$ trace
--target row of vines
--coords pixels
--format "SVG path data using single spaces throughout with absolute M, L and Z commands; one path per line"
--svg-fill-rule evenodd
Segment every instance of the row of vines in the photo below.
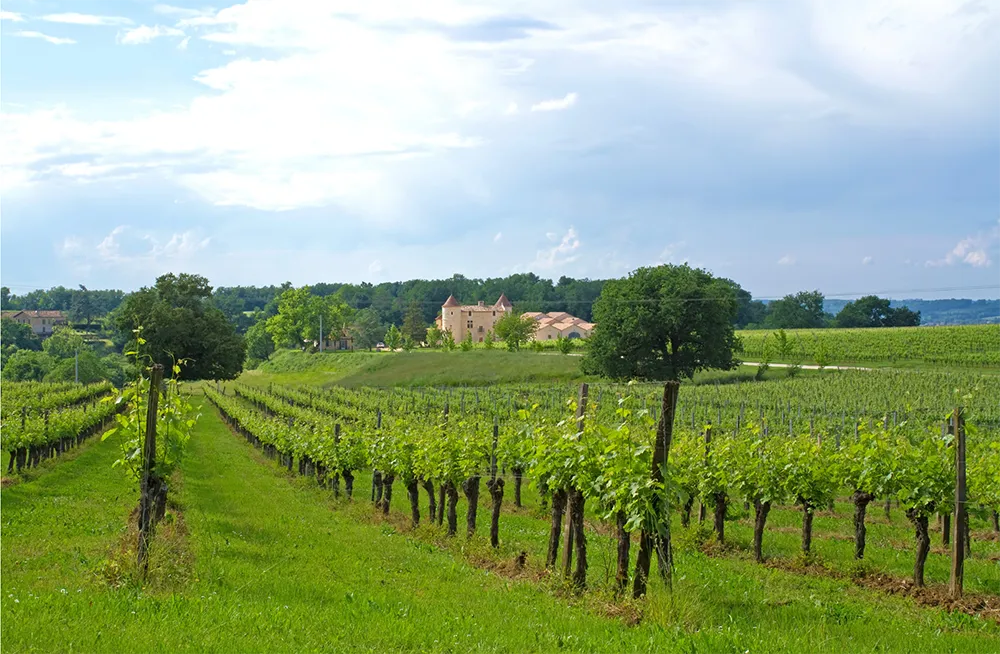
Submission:
M 921 419 L 907 406 L 890 417 L 885 410 L 847 418 L 848 410 L 815 412 L 817 396 L 802 395 L 795 404 L 750 397 L 724 399 L 726 389 L 697 389 L 674 404 L 668 430 L 669 463 L 656 475 L 656 445 L 663 442 L 662 404 L 654 403 L 651 388 L 639 385 L 601 387 L 581 401 L 564 389 L 545 387 L 516 389 L 509 392 L 395 391 L 331 389 L 323 393 L 273 385 L 268 391 L 238 384 L 232 394 L 209 389 L 208 396 L 232 426 L 270 455 L 339 492 L 342 479 L 349 497 L 357 471 L 374 470 L 373 498 L 385 512 L 397 481 L 406 490 L 414 525 L 421 521 L 420 491 L 425 492 L 430 516 L 454 535 L 458 530 L 456 507 L 460 491 L 468 499 L 466 530 L 475 532 L 480 488 L 484 480 L 494 503 L 490 538 L 496 545 L 504 483 L 514 485 L 514 504 L 521 505 L 521 485 L 532 483 L 551 507 L 552 527 L 546 561 L 552 567 L 559 561 L 560 540 L 574 540 L 577 568 L 565 570 L 579 586 L 586 583 L 586 537 L 582 530 L 562 532 L 563 517 L 581 525 L 584 504 L 615 528 L 619 544 L 617 584 L 621 590 L 629 583 L 628 560 L 632 534 L 654 535 L 650 543 L 640 536 L 640 559 L 655 550 L 663 573 L 670 569 L 668 505 L 688 523 L 695 500 L 714 511 L 717 538 L 723 541 L 727 503 L 747 502 L 755 511 L 754 550 L 760 560 L 768 513 L 775 504 L 794 503 L 802 510 L 802 550 L 810 553 L 813 514 L 844 492 L 855 502 L 855 556 L 864 557 L 866 509 L 874 499 L 897 499 L 917 532 L 914 582 L 921 586 L 928 545 L 927 522 L 936 513 L 949 513 L 955 487 L 954 427 L 944 424 L 948 411 L 940 409 L 934 419 Z M 972 414 L 987 415 L 989 407 L 966 392 L 969 444 L 969 508 L 995 516 L 1000 506 L 1000 442 L 995 429 L 972 423 Z M 767 428 L 772 418 L 782 429 Z

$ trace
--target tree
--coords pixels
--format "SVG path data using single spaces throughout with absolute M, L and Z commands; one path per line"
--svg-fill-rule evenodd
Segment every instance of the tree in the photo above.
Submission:
M 188 364 L 182 367 L 181 377 L 185 379 L 233 379 L 241 373 L 245 356 L 245 342 L 222 312 L 210 303 L 211 287 L 205 277 L 183 273 L 177 276 L 171 273 L 158 277 L 153 288 L 145 287 L 129 295 L 116 311 L 112 320 L 115 328 L 130 350 L 136 349 L 138 345 L 135 338 L 136 330 L 142 328 L 141 336 L 145 341 L 139 350 L 169 370 L 175 360 L 188 359 Z
M 352 322 L 348 330 L 354 342 L 356 348 L 372 349 L 381 339 L 384 332 L 377 313 L 375 310 L 369 307 L 361 310 L 356 313 Z
M 872 327 L 916 326 L 920 324 L 920 312 L 914 312 L 905 307 L 895 308 L 890 308 L 890 300 L 871 295 L 862 297 L 846 304 L 836 316 L 836 326 L 845 328 Z
M 465 352 L 471 351 L 474 347 L 474 345 L 471 331 L 466 333 L 466 337 L 462 341 L 460 345 L 460 349 Z
M 400 348 L 402 341 L 402 335 L 398 328 L 394 325 L 391 324 L 385 335 L 384 342 L 387 346 L 389 348 L 394 351 Z
M 41 381 L 54 365 L 54 359 L 44 352 L 29 350 L 18 350 L 11 355 L 3 369 L 2 378 L 8 381 Z
M 104 380 L 109 378 L 109 373 L 102 361 L 93 351 L 88 349 L 80 351 L 78 360 L 74 357 L 62 359 L 54 363 L 53 367 L 44 377 L 45 382 L 71 382 L 76 380 L 77 376 L 80 383 L 86 384 Z
M 321 321 L 324 335 L 334 334 L 339 336 L 347 326 L 351 317 L 351 311 L 339 294 L 323 297 L 312 294 L 308 285 L 300 288 L 290 288 L 282 292 L 278 299 L 277 314 L 267 319 L 267 329 L 277 346 L 301 348 L 304 341 L 319 341 Z
M 804 291 L 793 295 L 787 295 L 782 299 L 771 302 L 768 306 L 768 314 L 765 322 L 770 327 L 787 329 L 810 328 L 819 328 L 824 326 L 824 316 L 823 309 L 824 295 L 818 291 L 808 292 Z
M 484 337 L 483 342 L 484 348 L 490 350 L 494 349 L 495 343 L 495 339 L 492 331 L 487 331 Z
M 447 330 L 443 332 L 442 344 L 444 349 L 449 352 L 454 350 L 456 346 L 454 336 L 450 330 Z
M 758 300 L 753 300 L 750 292 L 744 289 L 737 283 L 731 280 L 724 280 L 729 283 L 733 288 L 737 304 L 737 313 L 734 325 L 738 328 L 745 328 L 752 325 L 759 325 L 763 323 L 767 314 L 767 305 Z
M 617 379 L 676 379 L 693 376 L 696 371 L 709 368 L 731 369 L 739 365 L 735 355 L 739 346 L 733 327 L 737 306 L 732 286 L 725 280 L 716 278 L 705 271 L 687 266 L 663 265 L 638 269 L 626 278 L 607 282 L 594 308 L 595 326 L 583 364 L 584 371 Z
M 426 344 L 430 347 L 436 347 L 440 345 L 443 338 L 443 332 L 436 324 L 427 328 L 426 335 Z
M 563 354 L 568 355 L 572 350 L 574 346 L 573 340 L 566 337 L 560 335 L 556 341 L 556 347 L 559 352 Z
M 84 320 L 89 327 L 95 311 L 90 292 L 85 286 L 81 284 L 78 291 L 73 292 L 72 307 L 71 311 L 75 320 L 78 321 Z
M 42 345 L 40 340 L 28 324 L 18 323 L 8 319 L 3 319 L 0 323 L 0 339 L 5 347 L 12 346 L 18 349 L 35 350 L 42 350 Z
M 405 315 L 402 328 L 402 334 L 416 343 L 420 343 L 426 335 L 426 328 L 424 323 L 420 304 L 415 300 L 410 302 Z
M 268 360 L 275 349 L 273 338 L 267 330 L 267 325 L 261 314 L 261 318 L 249 328 L 245 336 L 247 368 L 254 368 L 262 362 Z
M 504 341 L 509 351 L 516 351 L 533 337 L 537 324 L 535 320 L 530 317 L 511 311 L 496 321 L 494 328 L 498 338 Z
M 62 359 L 74 357 L 78 351 L 86 351 L 90 349 L 83 340 L 82 336 L 71 329 L 66 327 L 57 327 L 51 336 L 46 339 L 42 344 L 42 349 L 48 354 L 56 359 Z

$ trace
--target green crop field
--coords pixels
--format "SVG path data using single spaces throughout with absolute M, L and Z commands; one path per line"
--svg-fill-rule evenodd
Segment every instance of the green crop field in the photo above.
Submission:
M 703 373 L 679 389 L 665 481 L 652 475 L 663 385 L 608 383 L 582 376 L 576 356 L 479 351 L 311 354 L 283 351 L 236 382 L 188 386 L 199 414 L 185 456 L 170 478 L 166 516 L 155 531 L 146 579 L 135 569 L 137 485 L 112 465 L 121 455 L 117 439 L 85 438 L 100 431 L 114 408 L 107 386 L 4 385 L 3 448 L 13 454 L 0 496 L 3 646 L 10 651 L 485 651 L 994 652 L 1000 639 L 1000 411 L 994 371 L 987 368 L 850 371 L 768 371 L 761 381 L 746 372 Z M 955 485 L 955 437 L 945 420 L 960 404 L 967 447 L 969 531 L 962 600 L 948 598 Z M 634 599 L 644 530 L 669 515 L 673 560 L 671 586 L 662 581 L 654 552 L 644 596 Z M 558 510 L 577 513 L 571 574 L 563 573 L 566 518 Z M 582 424 L 575 420 L 580 382 L 590 383 Z
M 765 360 L 827 365 L 846 364 L 861 364 L 885 366 L 897 366 L 1000 367 L 1000 325 L 969 325 L 960 326 L 907 327 L 862 329 L 785 330 L 787 345 L 783 348 L 776 332 L 763 330 L 741 331 L 737 333 L 743 344 L 743 358 L 757 362 Z

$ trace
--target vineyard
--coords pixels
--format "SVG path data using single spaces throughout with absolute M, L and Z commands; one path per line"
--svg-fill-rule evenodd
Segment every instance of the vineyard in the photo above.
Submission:
M 786 330 L 782 332 L 755 330 L 737 332 L 743 344 L 743 358 L 752 361 L 779 361 L 826 365 L 833 363 L 862 363 L 882 365 L 916 363 L 961 367 L 1000 367 L 1000 325 L 969 325 L 965 326 L 906 327 L 870 329 L 848 329 Z
M 952 406 L 964 401 L 963 430 L 969 433 L 968 507 L 1000 531 L 1000 444 L 996 397 L 983 386 L 989 380 L 970 374 L 943 387 L 932 375 L 846 373 L 837 385 L 824 380 L 798 380 L 773 387 L 757 385 L 684 388 L 677 403 L 666 479 L 653 476 L 659 402 L 653 386 L 595 386 L 586 398 L 575 398 L 569 388 L 539 387 L 483 391 L 335 389 L 319 392 L 280 386 L 263 389 L 238 384 L 229 394 L 210 389 L 205 392 L 230 424 L 273 459 L 339 494 L 354 497 L 356 476 L 372 470 L 372 500 L 387 513 L 396 481 L 408 499 L 412 524 L 419 525 L 424 504 L 429 518 L 457 534 L 459 492 L 466 496 L 466 533 L 476 532 L 479 497 L 483 484 L 492 504 L 489 534 L 494 546 L 503 535 L 499 521 L 505 486 L 512 490 L 514 506 L 522 506 L 522 489 L 530 483 L 544 507 L 551 505 L 552 524 L 546 563 L 551 568 L 559 561 L 560 539 L 573 540 L 577 564 L 571 576 L 578 587 L 586 585 L 586 535 L 582 529 L 562 533 L 563 516 L 574 515 L 579 526 L 585 510 L 618 534 L 617 590 L 635 581 L 635 595 L 642 595 L 645 572 L 629 573 L 631 534 L 662 533 L 663 504 L 671 506 L 686 527 L 696 501 L 713 515 L 716 542 L 724 543 L 728 506 L 743 503 L 754 508 L 754 557 L 760 562 L 770 508 L 789 503 L 801 509 L 801 552 L 810 555 L 813 515 L 845 495 L 855 504 L 855 556 L 865 556 L 865 514 L 872 500 L 896 501 L 916 529 L 913 584 L 923 586 L 931 519 L 949 520 L 955 492 L 954 441 L 958 423 L 945 423 Z M 639 558 L 650 559 L 649 543 L 640 538 Z M 906 398 L 898 409 L 888 402 Z
M 8 456 L 7 473 L 37 466 L 42 460 L 57 456 L 104 428 L 121 407 L 117 403 L 101 401 L 110 397 L 114 389 L 109 382 L 82 385 L 70 383 L 52 384 L 30 382 L 8 383 L 4 384 L 0 411 L 0 448 Z

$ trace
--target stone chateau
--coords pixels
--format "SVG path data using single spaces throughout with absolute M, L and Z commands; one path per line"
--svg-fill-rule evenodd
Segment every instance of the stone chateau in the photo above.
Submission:
M 496 321 L 513 310 L 513 306 L 505 294 L 501 295 L 494 305 L 487 305 L 482 300 L 474 305 L 463 305 L 453 296 L 449 296 L 443 305 L 441 313 L 436 322 L 437 326 L 444 331 L 450 331 L 455 341 L 462 342 L 470 332 L 474 342 L 482 342 L 488 332 L 493 332 Z M 561 336 L 568 338 L 588 338 L 593 330 L 594 325 L 564 312 L 527 312 L 523 315 L 534 319 L 537 323 L 534 339 L 539 340 L 554 340 Z

